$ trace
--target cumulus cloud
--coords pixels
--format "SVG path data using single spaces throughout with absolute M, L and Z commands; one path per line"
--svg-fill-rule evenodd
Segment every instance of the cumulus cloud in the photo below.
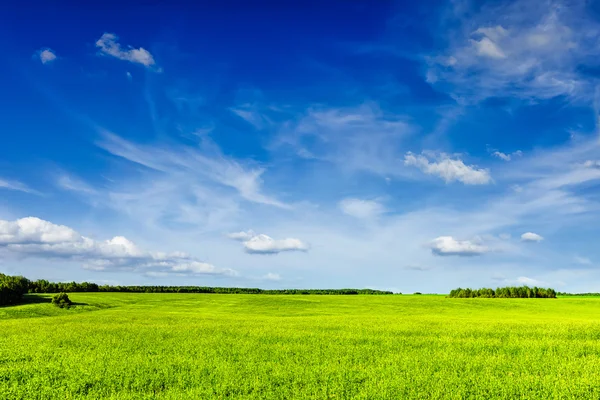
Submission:
M 83 236 L 70 227 L 59 225 L 34 217 L 28 217 L 12 221 L 0 220 L 0 251 L 23 257 L 61 258 L 81 262 L 85 268 L 93 270 L 125 270 L 140 271 L 148 274 L 153 273 L 174 273 L 183 275 L 204 274 L 236 276 L 236 271 L 229 269 L 221 269 L 209 264 L 201 262 L 184 253 L 178 252 L 169 253 L 145 251 L 123 236 L 116 236 L 108 240 L 100 241 Z
M 458 181 L 468 185 L 475 185 L 490 184 L 492 180 L 489 170 L 466 165 L 462 160 L 450 158 L 447 154 L 441 154 L 435 157 L 434 161 L 430 161 L 424 154 L 418 155 L 408 152 L 404 158 L 404 164 L 408 166 L 412 166 L 416 167 L 428 175 L 435 175 L 445 180 L 446 183 Z
M 544 238 L 538 234 L 531 232 L 527 232 L 521 235 L 521 240 L 525 242 L 541 242 Z
M 430 249 L 434 255 L 445 256 L 474 256 L 481 255 L 490 251 L 489 248 L 475 241 L 465 240 L 458 240 L 450 236 L 442 236 L 433 240 L 430 244 Z
M 243 244 L 245 251 L 250 254 L 276 254 L 281 252 L 300 251 L 308 251 L 309 247 L 307 244 L 298 239 L 293 238 L 289 238 L 277 240 L 263 234 L 255 234 L 251 229 L 250 231 L 233 233 L 229 234 L 228 237 L 234 240 L 241 241 Z
M 97 40 L 96 45 L 100 50 L 100 54 L 108 55 L 123 60 L 143 65 L 146 67 L 151 67 L 155 65 L 155 61 L 151 53 L 141 47 L 138 50 L 129 46 L 125 49 L 118 43 L 119 37 L 112 33 L 105 33 Z
M 376 217 L 385 212 L 385 208 L 382 204 L 377 201 L 371 200 L 365 200 L 353 198 L 347 198 L 341 201 L 340 201 L 338 205 L 342 212 L 353 217 L 361 219 L 370 219 Z
M 43 64 L 48 64 L 56 60 L 57 57 L 55 52 L 48 48 L 44 49 L 42 49 L 36 52 L 35 55 L 42 63 Z

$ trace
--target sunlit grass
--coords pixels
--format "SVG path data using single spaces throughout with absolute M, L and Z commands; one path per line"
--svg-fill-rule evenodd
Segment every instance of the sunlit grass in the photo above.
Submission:
M 141 398 L 196 399 L 208 398 L 269 399 L 319 399 L 360 398 L 364 399 L 487 398 L 600 399 L 600 298 L 518 299 L 451 299 L 440 296 L 277 296 L 258 295 L 75 293 L 68 295 L 77 305 L 70 309 L 60 309 L 47 302 L 32 302 L 21 306 L 0 308 L 0 397 L 4 399 Z

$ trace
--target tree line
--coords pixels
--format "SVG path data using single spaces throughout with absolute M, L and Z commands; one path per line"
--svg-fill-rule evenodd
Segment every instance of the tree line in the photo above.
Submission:
M 557 293 L 554 289 L 548 288 L 543 288 L 522 286 L 520 287 L 503 287 L 495 289 L 487 288 L 475 289 L 465 288 L 467 289 L 459 288 L 452 290 L 448 296 L 452 298 L 474 298 L 478 297 L 487 298 L 556 298 Z
M 100 285 L 89 282 L 52 282 L 42 279 L 33 281 L 20 276 L 11 276 L 0 273 L 0 306 L 5 305 L 15 304 L 21 301 L 23 295 L 27 293 L 61 293 L 84 292 L 116 292 L 139 293 L 202 293 L 225 294 L 267 294 L 290 295 L 390 295 L 394 292 L 369 289 L 282 289 L 278 290 L 270 289 L 226 287 L 186 286 L 124 286 Z
M 600 293 L 589 292 L 583 293 L 574 293 L 558 292 L 557 295 L 560 296 L 579 296 L 577 297 L 583 296 L 596 297 L 600 297 Z
M 371 289 L 269 289 L 225 287 L 187 286 L 146 286 L 142 285 L 126 286 L 96 285 L 98 284 L 87 282 L 60 282 L 56 283 L 45 280 L 37 280 L 35 281 L 30 281 L 29 290 L 30 293 L 48 293 L 71 292 L 119 292 L 142 293 L 203 293 L 226 294 L 278 294 L 333 295 L 371 295 L 394 294 L 390 291 L 383 291 Z

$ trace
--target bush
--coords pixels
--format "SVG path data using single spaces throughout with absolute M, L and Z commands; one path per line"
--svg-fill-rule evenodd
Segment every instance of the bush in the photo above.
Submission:
M 64 308 L 69 308 L 72 304 L 72 303 L 67 294 L 67 293 L 62 292 L 57 294 L 53 296 L 52 300 L 52 304 L 56 305 L 57 307 Z

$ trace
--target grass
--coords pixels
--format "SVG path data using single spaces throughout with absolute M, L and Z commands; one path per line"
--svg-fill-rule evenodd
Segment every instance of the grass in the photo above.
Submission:
M 198 399 L 211 398 L 246 399 L 491 399 L 596 399 L 600 397 L 600 298 L 519 299 L 449 299 L 442 296 L 275 296 L 261 295 L 74 293 L 68 296 L 77 304 L 70 309 L 60 309 L 49 304 L 50 296 L 27 296 L 29 304 L 0 308 L 0 396 L 4 399 L 75 399 L 79 398 L 140 399 Z

